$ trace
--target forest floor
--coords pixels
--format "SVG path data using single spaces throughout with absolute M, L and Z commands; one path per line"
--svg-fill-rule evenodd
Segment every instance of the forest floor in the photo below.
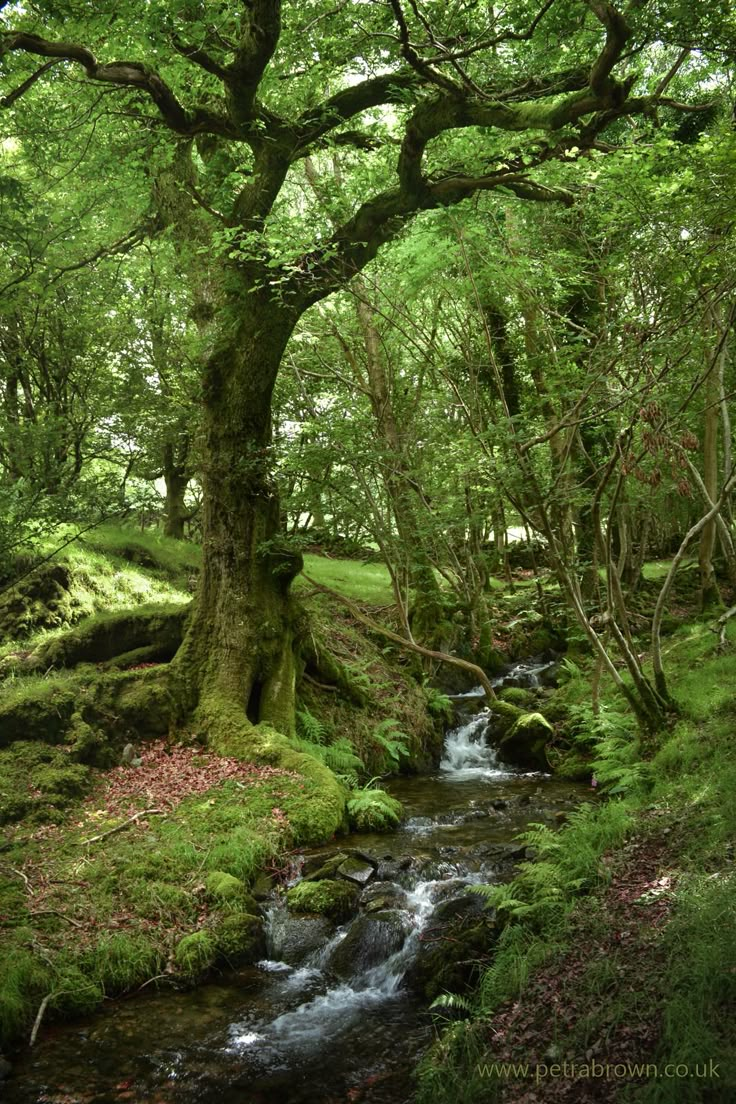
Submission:
M 664 654 L 676 707 L 664 731 L 644 740 L 614 688 L 604 685 L 598 713 L 591 705 L 592 663 L 572 631 L 559 689 L 545 699 L 544 709 L 555 730 L 549 759 L 564 776 L 594 780 L 597 795 L 559 831 L 530 839 L 537 860 L 523 864 L 497 908 L 509 918 L 493 959 L 475 991 L 464 995 L 466 1019 L 437 1010 L 438 1026 L 451 1019 L 418 1075 L 421 1103 L 642 1101 L 647 1104 L 732 1100 L 736 1095 L 736 1049 L 729 1023 L 736 1008 L 736 801 L 736 624 L 731 621 L 725 649 L 695 607 L 690 571 L 684 570 L 668 619 Z M 0 603 L 0 667 L 4 676 L 0 709 L 0 1042 L 27 1041 L 37 1019 L 91 1011 L 104 997 L 146 986 L 201 979 L 215 963 L 234 964 L 259 950 L 258 899 L 290 871 L 290 851 L 319 834 L 318 810 L 333 818 L 322 777 L 213 755 L 189 732 L 172 746 L 136 698 L 139 677 L 155 679 L 158 665 L 131 651 L 128 669 L 105 662 L 23 675 L 24 659 L 40 647 L 53 651 L 72 623 L 91 627 L 127 609 L 185 609 L 196 580 L 200 553 L 191 545 L 111 528 L 91 534 L 60 557 L 41 596 L 30 586 Z M 407 740 L 413 765 L 430 762 L 440 746 L 443 699 L 415 683 L 410 664 L 300 579 L 296 591 L 308 607 L 312 625 L 365 700 L 361 707 L 310 676 L 301 684 L 301 735 L 324 765 L 327 749 L 347 772 L 357 755 L 370 775 L 390 772 L 399 738 Z M 519 573 L 513 593 L 496 588 L 494 646 L 511 657 L 544 650 L 546 631 L 526 573 Z M 312 555 L 307 573 L 390 621 L 392 598 L 388 574 L 379 564 Z M 556 587 L 545 583 L 547 614 L 563 625 L 565 614 Z M 119 758 L 128 738 L 135 742 L 136 767 Z M 666 565 L 654 563 L 644 572 L 653 587 Z M 84 718 L 72 711 L 81 694 L 90 704 Z M 642 619 L 653 593 L 641 588 Z

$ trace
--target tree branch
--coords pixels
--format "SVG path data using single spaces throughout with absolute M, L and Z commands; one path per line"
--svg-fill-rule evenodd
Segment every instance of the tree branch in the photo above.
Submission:
M 247 13 L 243 18 L 241 36 L 236 48 L 233 62 L 227 67 L 225 79 L 230 93 L 230 109 L 237 125 L 242 126 L 251 122 L 256 112 L 256 100 L 258 89 L 264 73 L 277 47 L 281 32 L 281 0 L 252 0 L 242 6 Z
M 73 62 L 82 66 L 90 80 L 127 87 L 144 93 L 152 99 L 167 126 L 175 132 L 190 137 L 203 132 L 215 133 L 234 138 L 243 138 L 225 119 L 208 110 L 198 110 L 188 113 L 167 84 L 158 74 L 143 63 L 132 61 L 115 61 L 101 64 L 87 47 L 72 43 L 49 41 L 31 33 L 11 31 L 0 35 L 0 54 L 17 51 Z
M 603 49 L 593 65 L 590 75 L 590 89 L 596 95 L 602 97 L 610 91 L 610 74 L 621 56 L 623 49 L 631 34 L 630 28 L 622 14 L 610 3 L 600 0 L 588 0 L 588 5 L 596 17 L 606 27 L 606 39 Z
M 20 98 L 32 87 L 34 83 L 58 62 L 52 60 L 43 65 L 24 81 L 15 89 L 0 99 L 0 107 L 5 108 L 9 107 Z

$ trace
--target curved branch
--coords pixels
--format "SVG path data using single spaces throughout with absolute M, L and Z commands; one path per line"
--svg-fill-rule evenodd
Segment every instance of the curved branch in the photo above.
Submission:
M 154 102 L 167 126 L 176 133 L 190 137 L 206 131 L 225 135 L 234 138 L 239 136 L 226 120 L 207 110 L 197 110 L 193 113 L 188 113 L 167 84 L 156 72 L 143 63 L 132 61 L 115 61 L 101 64 L 92 52 L 85 47 L 74 43 L 46 40 L 32 33 L 11 31 L 0 36 L 0 53 L 19 51 L 45 57 L 73 62 L 82 66 L 90 80 L 127 87 L 145 93 Z
M 595 95 L 604 96 L 610 87 L 610 75 L 613 68 L 620 58 L 624 47 L 631 34 L 629 26 L 622 14 L 610 3 L 603 0 L 588 0 L 588 5 L 593 13 L 606 28 L 606 39 L 603 49 L 593 65 L 590 75 L 590 88 Z
M 317 590 L 337 600 L 347 608 L 354 617 L 372 631 L 400 646 L 435 661 L 445 663 L 465 671 L 477 678 L 484 691 L 486 699 L 489 704 L 496 699 L 497 695 L 485 672 L 476 664 L 445 653 L 426 648 L 382 626 L 366 615 L 347 597 L 318 582 L 309 575 L 302 573 L 304 578 Z

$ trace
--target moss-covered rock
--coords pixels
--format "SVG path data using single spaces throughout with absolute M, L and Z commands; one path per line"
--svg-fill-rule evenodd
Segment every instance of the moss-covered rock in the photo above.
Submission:
M 536 697 L 533 691 L 520 687 L 505 687 L 499 693 L 499 697 L 501 701 L 515 705 L 520 708 L 525 709 L 529 709 L 534 704 Z
M 70 621 L 73 616 L 73 601 L 70 593 L 71 575 L 69 567 L 64 563 L 52 562 L 40 566 L 0 596 L 0 640 L 20 640 L 41 629 L 53 629 Z M 18 563 L 18 569 L 22 571 L 23 565 Z
M 244 896 L 246 891 L 244 883 L 239 879 L 223 871 L 216 870 L 207 877 L 206 884 L 206 890 L 209 896 L 216 900 L 232 901 L 240 899 Z
M 175 962 L 182 972 L 188 975 L 197 975 L 209 969 L 216 962 L 218 946 L 212 932 L 201 930 L 185 936 L 178 943 L 174 953 Z
M 255 963 L 266 954 L 266 943 L 262 920 L 257 916 L 247 912 L 237 912 L 224 917 L 220 922 L 216 931 L 216 948 L 218 956 L 222 956 L 231 964 Z
M 69 747 L 69 758 L 76 762 L 103 768 L 109 768 L 116 765 L 118 759 L 117 754 L 100 728 L 91 726 L 85 722 L 81 714 L 77 712 L 72 715 L 69 727 L 65 735 L 65 742 Z
M 4 692 L 0 701 L 0 747 L 19 740 L 42 740 L 51 744 L 61 742 L 73 715 L 77 710 L 77 697 L 80 687 L 74 680 L 62 678 L 30 678 L 18 680 L 17 684 Z
M 499 749 L 506 760 L 519 766 L 543 770 L 547 769 L 546 745 L 553 731 L 552 726 L 540 712 L 534 712 L 521 715 L 500 741 Z
M 322 914 L 336 921 L 342 921 L 354 913 L 357 907 L 358 892 L 356 887 L 343 881 L 323 880 L 325 881 L 303 881 L 287 891 L 287 904 L 292 911 Z

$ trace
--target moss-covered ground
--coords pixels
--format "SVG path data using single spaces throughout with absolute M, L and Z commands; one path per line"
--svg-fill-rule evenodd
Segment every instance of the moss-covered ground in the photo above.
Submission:
M 0 599 L 0 914 L 0 1050 L 27 1039 L 40 1007 L 47 1018 L 92 1010 L 103 998 L 151 984 L 190 983 L 208 971 L 263 955 L 263 921 L 251 891 L 287 871 L 293 848 L 324 841 L 348 826 L 346 803 L 351 790 L 372 776 L 427 762 L 439 740 L 444 703 L 419 685 L 416 669 L 385 654 L 385 641 L 367 634 L 302 580 L 296 594 L 305 608 L 314 650 L 299 687 L 300 735 L 295 741 L 264 729 L 252 746 L 257 762 L 240 746 L 204 746 L 195 733 L 172 728 L 164 662 L 147 651 L 146 639 L 167 632 L 170 653 L 195 581 L 201 555 L 195 546 L 128 529 L 106 527 L 83 535 Z M 309 569 L 332 586 L 377 607 L 392 600 L 386 572 L 376 566 L 310 557 Z

